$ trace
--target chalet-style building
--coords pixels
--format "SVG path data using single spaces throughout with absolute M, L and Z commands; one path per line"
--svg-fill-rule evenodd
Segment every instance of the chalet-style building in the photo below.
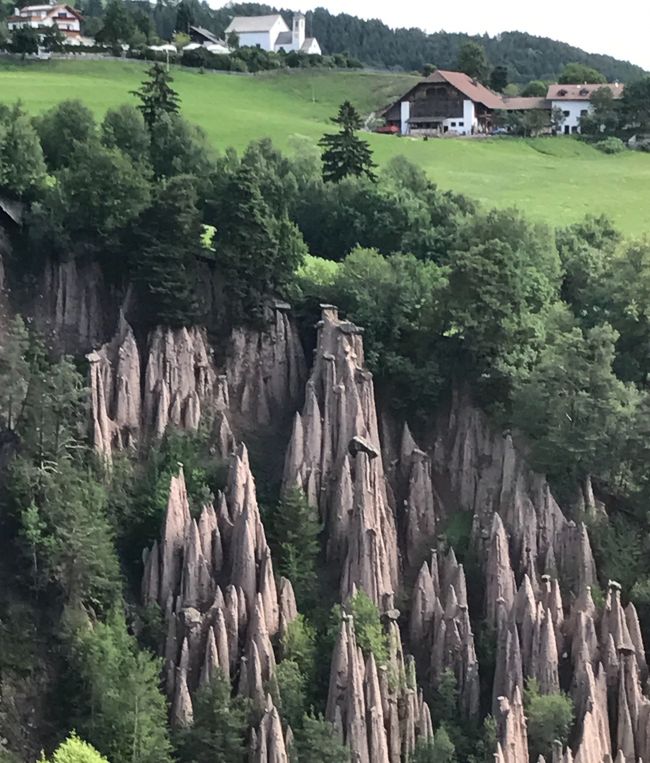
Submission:
M 430 77 L 418 83 L 382 113 L 388 127 L 397 127 L 402 135 L 431 135 L 448 134 L 465 135 L 490 133 L 494 125 L 494 111 L 524 111 L 532 109 L 551 109 L 545 98 L 507 98 L 491 90 L 462 72 L 436 70 Z
M 609 88 L 614 99 L 621 99 L 625 86 L 617 82 L 612 84 L 551 84 L 548 90 L 547 99 L 552 107 L 562 110 L 564 117 L 561 128 L 564 134 L 574 134 L 580 132 L 580 119 L 594 109 L 590 100 L 594 92 L 603 88 Z
M 235 17 L 225 31 L 226 37 L 233 33 L 237 36 L 240 47 L 257 47 L 270 52 L 278 52 L 282 50 L 286 52 L 296 51 L 312 55 L 321 55 L 321 48 L 316 39 L 306 37 L 306 23 L 305 16 L 299 12 L 293 15 L 293 26 L 291 30 L 280 14 L 276 14 L 264 16 L 241 16 Z
M 10 32 L 21 27 L 30 27 L 36 29 L 42 29 L 48 27 L 56 26 L 68 40 L 74 42 L 79 40 L 81 32 L 80 27 L 82 16 L 76 9 L 69 5 L 63 4 L 45 4 L 41 5 L 30 5 L 14 9 L 14 14 L 7 19 L 7 25 Z

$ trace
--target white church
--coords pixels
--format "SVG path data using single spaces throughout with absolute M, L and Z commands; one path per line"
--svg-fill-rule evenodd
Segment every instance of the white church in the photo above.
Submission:
M 283 50 L 287 52 L 295 51 L 313 55 L 321 55 L 321 49 L 317 39 L 306 37 L 306 25 L 305 16 L 301 13 L 295 13 L 293 19 L 293 30 L 289 28 L 280 14 L 261 16 L 241 16 L 235 17 L 225 31 L 226 36 L 233 34 L 237 35 L 239 47 L 259 47 L 265 51 L 276 52 Z

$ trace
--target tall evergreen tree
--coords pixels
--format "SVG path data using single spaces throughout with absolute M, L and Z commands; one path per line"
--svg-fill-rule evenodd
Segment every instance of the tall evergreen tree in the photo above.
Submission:
M 362 119 L 357 111 L 349 101 L 345 101 L 339 109 L 337 116 L 330 120 L 341 128 L 336 134 L 325 134 L 319 143 L 323 150 L 322 156 L 323 166 L 323 177 L 325 181 L 334 182 L 339 182 L 346 177 L 351 176 L 361 177 L 365 175 L 372 180 L 376 179 L 374 172 L 375 165 L 372 158 L 372 153 L 368 143 L 355 134 L 363 127 Z
M 138 107 L 141 112 L 148 127 L 152 129 L 161 113 L 178 113 L 180 109 L 178 93 L 171 86 L 173 78 L 160 63 L 156 63 L 147 71 L 147 78 L 143 81 L 139 90 L 131 92 L 142 101 Z
M 192 177 L 179 175 L 163 183 L 158 190 L 153 202 L 142 214 L 133 228 L 133 250 L 138 252 L 138 258 L 134 265 L 136 280 L 144 296 L 149 320 L 154 323 L 161 323 L 172 326 L 190 325 L 195 319 L 197 308 L 195 295 L 196 283 L 196 256 L 200 253 L 202 228 L 194 181 Z

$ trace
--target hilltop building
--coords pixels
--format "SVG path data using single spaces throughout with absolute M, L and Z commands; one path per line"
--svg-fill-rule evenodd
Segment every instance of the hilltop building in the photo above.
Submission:
M 403 135 L 469 135 L 490 133 L 495 126 L 496 112 L 518 112 L 545 111 L 551 114 L 554 109 L 562 110 L 564 118 L 559 131 L 565 134 L 580 133 L 580 119 L 593 110 L 591 99 L 593 93 L 602 88 L 609 88 L 616 100 L 623 96 L 624 86 L 618 83 L 610 84 L 551 84 L 545 98 L 525 97 L 507 97 L 491 90 L 462 72 L 437 70 L 431 76 L 419 82 L 384 111 L 381 115 L 386 121 L 385 132 L 398 132 Z
M 551 84 L 547 93 L 547 99 L 550 103 L 552 108 L 558 108 L 563 111 L 562 133 L 567 134 L 580 133 L 580 119 L 594 109 L 590 101 L 593 93 L 602 88 L 609 88 L 614 99 L 619 99 L 623 96 L 624 86 L 617 82 L 612 84 Z
M 7 24 L 9 31 L 24 27 L 30 27 L 36 29 L 57 26 L 69 42 L 78 42 L 81 34 L 80 24 L 83 17 L 76 9 L 69 5 L 63 4 L 51 4 L 30 5 L 14 9 L 14 14 L 7 19 Z
M 532 109 L 550 108 L 545 99 L 533 98 L 507 98 L 491 90 L 463 72 L 436 70 L 430 77 L 418 83 L 382 113 L 388 125 L 397 127 L 402 135 L 417 134 L 450 134 L 464 135 L 489 133 L 493 126 L 494 111 L 524 111 Z
M 306 23 L 305 16 L 301 13 L 295 13 L 293 19 L 293 26 L 291 30 L 280 14 L 261 16 L 241 16 L 235 17 L 225 31 L 226 36 L 233 34 L 237 36 L 240 47 L 257 47 L 270 52 L 278 52 L 282 50 L 286 52 L 296 51 L 312 55 L 322 54 L 320 46 L 315 38 L 306 37 Z

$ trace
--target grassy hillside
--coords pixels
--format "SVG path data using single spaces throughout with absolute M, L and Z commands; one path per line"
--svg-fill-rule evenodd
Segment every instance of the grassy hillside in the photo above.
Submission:
M 531 215 L 557 225 L 572 222 L 587 213 L 607 213 L 623 230 L 636 234 L 650 231 L 650 155 L 631 153 L 608 157 L 570 138 L 526 140 L 508 139 L 453 139 L 428 141 L 371 135 L 370 139 L 379 164 L 400 153 L 427 170 L 440 186 L 463 192 L 493 206 L 518 206 Z M 290 149 L 294 135 L 304 136 L 315 143 L 328 126 L 328 119 L 346 97 L 365 113 L 377 109 L 408 88 L 413 79 L 410 75 L 355 72 L 296 71 L 246 77 L 196 72 L 179 69 L 174 74 L 186 117 L 202 126 L 217 148 L 243 147 L 252 139 L 269 135 L 280 148 Z M 80 98 L 100 117 L 108 107 L 133 99 L 129 93 L 142 80 L 143 66 L 134 62 L 89 62 L 63 61 L 20 64 L 0 62 L 0 101 L 10 102 L 20 98 L 30 112 L 37 113 L 65 98 Z

